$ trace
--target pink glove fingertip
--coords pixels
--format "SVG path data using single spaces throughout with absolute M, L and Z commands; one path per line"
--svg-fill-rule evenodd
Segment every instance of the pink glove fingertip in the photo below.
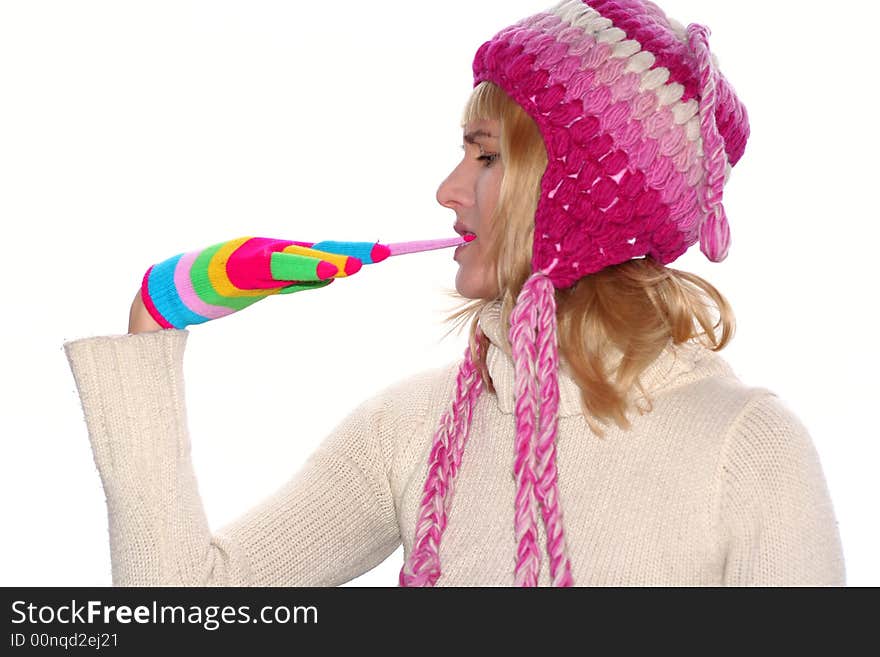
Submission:
M 352 256 L 348 256 L 346 260 L 344 270 L 346 275 L 351 275 L 359 271 L 362 267 L 362 261 L 358 258 Z
M 316 273 L 320 280 L 331 278 L 337 274 L 339 270 L 337 266 L 327 261 L 320 261 L 316 268 Z
M 372 263 L 376 263 L 384 260 L 389 257 L 391 253 L 390 249 L 386 246 L 382 244 L 377 243 L 372 247 L 370 257 Z

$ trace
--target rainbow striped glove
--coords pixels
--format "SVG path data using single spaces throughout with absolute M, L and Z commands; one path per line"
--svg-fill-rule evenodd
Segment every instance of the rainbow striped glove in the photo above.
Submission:
M 163 327 L 180 329 L 231 314 L 273 294 L 285 294 L 325 287 L 338 278 L 350 276 L 360 270 L 362 264 L 372 264 L 387 257 L 387 248 L 382 245 L 366 242 L 346 242 L 326 241 L 315 243 L 256 237 L 240 237 L 199 250 L 177 255 L 150 267 L 142 278 L 141 295 L 146 308 L 155 321 Z

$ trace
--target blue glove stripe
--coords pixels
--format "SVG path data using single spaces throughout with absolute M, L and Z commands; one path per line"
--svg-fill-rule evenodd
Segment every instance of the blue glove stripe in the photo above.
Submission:
M 185 254 L 180 254 L 153 266 L 148 281 L 148 292 L 155 307 L 166 320 L 176 328 L 181 329 L 187 326 L 207 322 L 208 318 L 194 312 L 187 307 L 179 297 L 174 281 L 174 273 L 178 262 Z

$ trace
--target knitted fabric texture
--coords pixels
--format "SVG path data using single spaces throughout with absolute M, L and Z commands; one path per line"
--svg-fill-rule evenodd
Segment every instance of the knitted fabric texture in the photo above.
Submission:
M 324 287 L 333 282 L 334 278 L 349 276 L 360 270 L 362 264 L 371 264 L 373 249 L 380 246 L 362 242 L 300 242 L 270 238 L 245 236 L 215 244 L 206 248 L 179 254 L 149 267 L 142 278 L 141 297 L 148 312 L 161 327 L 179 329 L 229 315 L 274 294 L 287 294 Z
M 185 353 L 189 331 L 168 330 L 129 335 L 88 337 L 64 344 L 81 403 L 95 462 L 104 488 L 113 586 L 337 586 L 373 570 L 403 545 L 404 554 L 410 553 L 421 504 L 424 467 L 435 433 L 455 389 L 461 363 L 452 361 L 390 382 L 338 421 L 306 459 L 295 463 L 266 497 L 237 486 L 236 495 L 248 510 L 213 528 L 205 511 L 193 456 L 211 450 L 215 435 L 209 430 L 190 433 L 191 419 L 200 415 L 187 394 Z M 644 415 L 633 412 L 631 431 L 611 423 L 605 440 L 587 440 L 578 384 L 561 362 L 558 435 L 559 486 L 574 579 L 578 586 L 844 586 L 845 562 L 832 502 L 814 441 L 793 410 L 769 389 L 744 385 L 722 355 L 690 340 L 668 348 L 639 376 L 644 392 L 656 409 Z M 515 373 L 499 302 L 481 309 L 479 324 L 488 340 L 486 364 L 498 395 L 482 395 L 456 480 L 455 499 L 443 541 L 441 587 L 513 586 L 514 522 Z M 282 423 L 277 429 L 266 428 L 283 442 L 316 442 L 300 421 Z M 291 399 L 281 414 L 312 410 L 307 399 Z M 548 557 L 543 550 L 539 586 L 550 586 Z M 823 363 L 807 354 L 803 371 L 816 371 Z M 248 437 L 261 431 L 245 421 Z M 327 398 L 331 413 L 344 411 Z M 604 354 L 612 366 L 618 352 Z
M 708 48 L 709 28 L 699 24 L 681 25 L 648 0 L 566 0 L 506 28 L 478 48 L 473 63 L 474 86 L 485 80 L 498 85 L 528 113 L 540 130 L 548 156 L 535 215 L 531 276 L 524 284 L 511 315 L 510 338 L 516 370 L 515 519 L 516 561 L 513 565 L 517 586 L 536 586 L 541 562 L 537 544 L 536 503 L 545 526 L 552 585 L 573 586 L 558 492 L 555 445 L 559 396 L 555 288 L 565 289 L 587 274 L 644 255 L 666 265 L 699 240 L 701 251 L 714 263 L 727 258 L 730 234 L 721 194 L 732 168 L 743 155 L 749 132 L 748 114 Z M 469 348 L 458 373 L 456 396 L 435 435 L 413 547 L 398 577 L 401 586 L 433 586 L 441 574 L 440 545 L 474 409 L 483 387 Z M 485 348 L 485 339 L 477 328 L 477 346 Z

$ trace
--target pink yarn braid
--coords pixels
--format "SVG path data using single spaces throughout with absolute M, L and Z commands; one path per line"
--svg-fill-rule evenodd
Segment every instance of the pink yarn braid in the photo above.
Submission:
M 538 320 L 536 372 L 540 387 L 540 417 L 535 455 L 537 466 L 536 496 L 540 502 L 547 535 L 547 548 L 553 586 L 573 586 L 570 561 L 567 555 L 558 493 L 555 443 L 557 432 L 558 417 L 557 412 L 559 403 L 556 304 L 553 284 L 547 276 L 540 273 L 531 277 L 526 284 L 533 287 L 533 298 L 537 299 Z
M 537 586 L 541 563 L 537 542 L 537 523 L 535 505 L 539 503 L 547 532 L 547 545 L 553 586 L 573 586 L 570 561 L 566 551 L 558 492 L 555 441 L 557 431 L 558 389 L 558 356 L 556 340 L 556 310 L 553 284 L 544 271 L 531 275 L 524 285 L 511 315 L 510 339 L 515 363 L 516 431 L 514 472 L 517 482 L 515 502 L 515 537 L 517 545 L 515 586 Z M 454 481 L 459 469 L 477 401 L 484 387 L 469 347 L 456 379 L 456 394 L 450 410 L 444 413 L 431 450 L 428 472 L 412 551 L 399 576 L 399 586 L 434 586 L 441 575 L 439 549 L 454 494 Z M 477 354 L 482 350 L 482 331 L 476 327 Z
M 532 371 L 535 360 L 535 326 L 537 322 L 537 308 L 534 297 L 534 287 L 531 278 L 523 285 L 510 317 L 510 340 L 515 368 L 515 413 L 516 427 L 514 472 L 517 484 L 515 500 L 515 536 L 517 547 L 515 571 L 515 585 L 536 587 L 541 563 L 537 545 L 537 525 L 533 502 L 535 498 L 534 489 L 535 482 L 533 445 L 537 418 L 537 386 Z
M 454 480 L 460 465 L 466 441 L 469 435 L 474 408 L 483 388 L 483 383 L 468 346 L 456 379 L 456 394 L 450 411 L 445 412 L 435 436 L 429 460 L 429 468 L 412 550 L 409 558 L 400 571 L 399 586 L 434 586 L 441 573 L 439 549 L 454 491 Z M 478 354 L 481 348 L 482 332 L 478 326 L 476 332 Z
M 718 130 L 715 117 L 716 95 L 716 84 L 719 74 L 712 64 L 708 42 L 708 38 L 711 32 L 708 27 L 698 24 L 688 24 L 687 29 L 688 43 L 695 56 L 699 74 L 701 91 L 699 105 L 701 132 L 704 153 L 703 164 L 706 174 L 705 199 L 701 199 L 706 218 L 700 228 L 700 249 L 712 262 L 720 262 L 726 258 L 730 245 L 730 231 L 722 200 L 725 172 L 727 161 L 723 139 Z

